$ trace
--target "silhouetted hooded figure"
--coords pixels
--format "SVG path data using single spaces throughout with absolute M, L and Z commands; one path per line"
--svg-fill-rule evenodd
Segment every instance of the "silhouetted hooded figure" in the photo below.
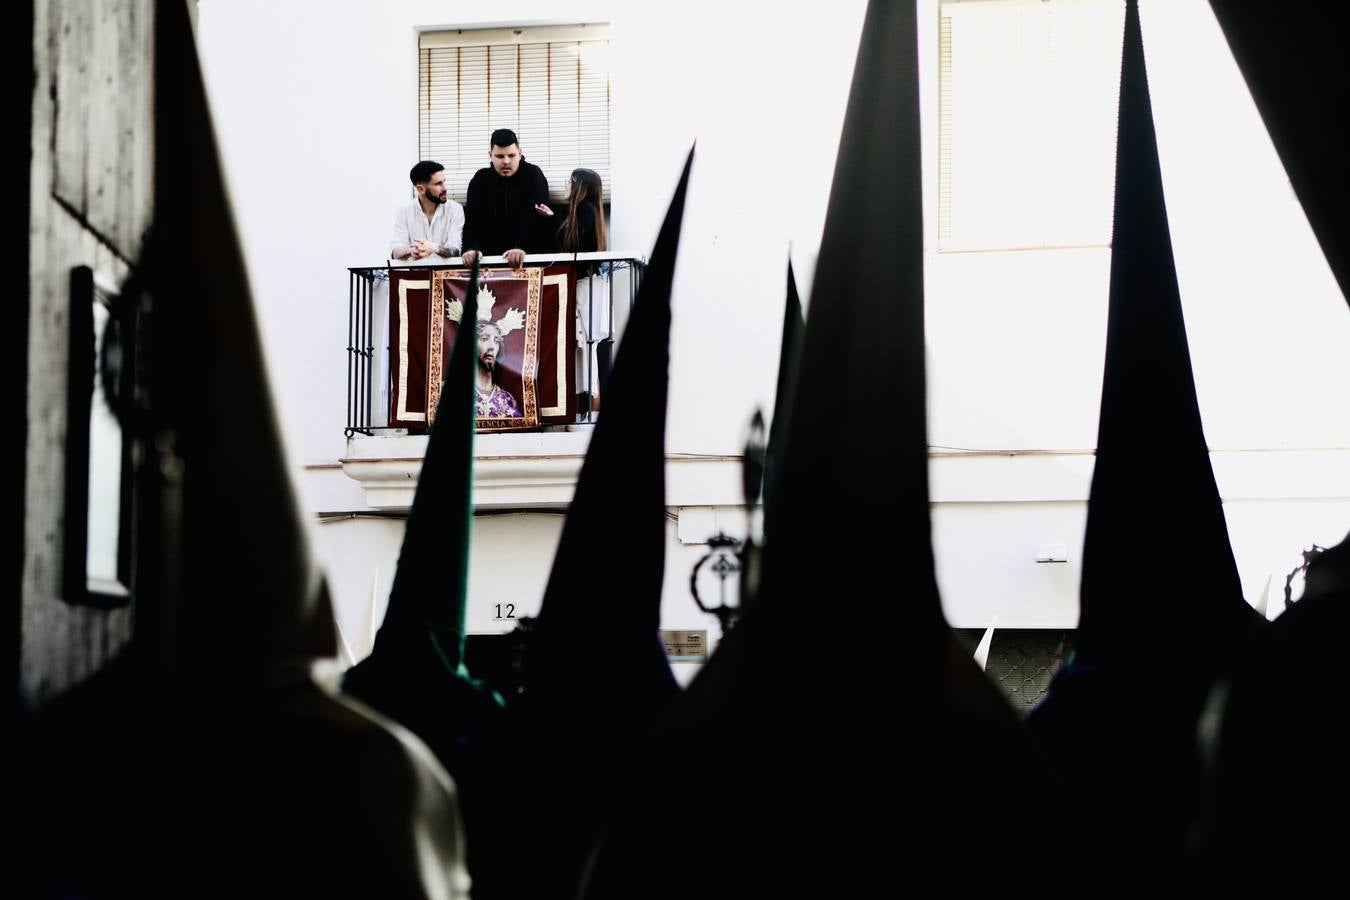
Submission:
M 801 303 L 792 265 L 789 260 L 778 373 L 774 410 L 769 432 L 764 464 L 764 500 L 766 508 L 770 505 L 777 481 L 791 399 L 792 384 L 796 373 L 805 327 Z
M 1350 30 L 1338 7 L 1320 11 L 1312 20 L 1293 4 L 1254 3 L 1243 0 L 1209 0 L 1287 174 L 1343 295 L 1350 300 L 1350 225 L 1344 212 L 1350 208 L 1350 140 L 1345 129 L 1328 122 L 1350 106 L 1350 57 L 1345 53 Z
M 659 635 L 667 522 L 664 474 L 672 283 L 693 153 L 691 149 L 647 267 L 606 388 L 605 402 L 590 442 L 538 616 L 528 639 L 523 694 L 510 707 L 505 728 L 486 743 L 482 758 L 493 761 L 497 771 L 484 773 L 483 792 L 473 789 L 469 809 L 470 858 L 477 898 L 575 898 L 581 871 L 611 802 L 614 783 L 622 781 L 653 722 L 678 692 Z
M 1108 327 L 1098 442 L 1085 537 L 1080 619 L 1073 656 L 1027 721 L 1079 805 L 1078 822 L 1090 837 L 1090 859 L 1118 863 L 1138 877 L 1181 859 L 1199 791 L 1196 724 L 1207 691 L 1262 621 L 1244 600 L 1199 414 L 1173 258 L 1154 130 L 1137 3 L 1127 5 L 1122 68 Z M 1158 561 L 1158 546 L 1175 555 L 1171 565 Z
M 1343 647 L 1350 630 L 1350 542 L 1349 538 L 1308 565 L 1303 597 L 1273 621 L 1231 678 L 1218 687 L 1208 710 L 1205 749 L 1209 765 L 1210 791 L 1198 842 L 1205 874 L 1223 883 L 1261 875 L 1314 884 L 1341 873 L 1345 831 L 1340 817 L 1350 801 Z
M 467 875 L 452 783 L 421 742 L 324 692 L 310 675 L 313 662 L 335 654 L 335 632 L 326 590 L 310 553 L 271 401 L 242 255 L 230 212 L 185 5 L 171 0 L 155 5 L 155 218 L 135 279 L 123 295 L 140 304 L 139 389 L 120 405 L 124 426 L 137 442 L 136 633 L 126 653 L 88 681 L 44 708 L 25 737 L 26 833 L 34 838 L 21 856 L 36 895 L 89 897 L 223 895 L 467 897 Z
M 502 700 L 493 690 L 470 677 L 464 658 L 469 543 L 471 535 L 475 413 L 473 384 L 476 355 L 478 267 L 475 261 L 440 401 L 422 464 L 385 615 L 370 655 L 346 672 L 342 690 L 404 726 L 422 738 L 458 781 L 461 775 L 460 761 L 472 736 L 495 722 L 502 710 Z
M 956 642 L 942 612 L 934 572 L 929 529 L 923 331 L 923 248 L 916 22 L 913 4 L 872 3 L 863 28 L 814 289 L 788 414 L 779 474 L 768 497 L 762 589 L 665 720 L 645 765 L 649 778 L 628 791 L 589 868 L 583 897 L 623 897 L 857 897 L 893 893 L 896 883 L 923 884 L 929 878 L 1007 879 L 1022 855 L 995 822 L 995 810 L 1016 809 L 1022 828 L 1049 827 L 1046 772 L 1014 712 Z M 848 516 L 864 504 L 868 515 Z
M 1204 745 L 1210 785 L 1204 819 L 1198 831 L 1198 847 L 1205 875 L 1219 884 L 1266 879 L 1320 886 L 1340 876 L 1344 845 L 1343 811 L 1350 802 L 1345 735 L 1344 646 L 1350 623 L 1350 542 L 1350 537 L 1309 563 L 1302 599 L 1274 620 L 1228 680 L 1217 686 L 1207 711 Z M 1348 34 L 1344 20 L 1319 15 L 1311 25 L 1291 7 L 1212 0 L 1213 9 L 1320 246 L 1345 295 L 1350 298 L 1350 181 L 1345 130 L 1327 123 L 1350 103 L 1350 72 L 1344 50 Z M 1327 413 L 1340 413 L 1333 398 Z

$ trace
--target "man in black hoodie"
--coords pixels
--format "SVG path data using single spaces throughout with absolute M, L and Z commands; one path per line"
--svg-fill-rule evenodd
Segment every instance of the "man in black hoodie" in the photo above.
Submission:
M 548 182 L 541 169 L 525 160 L 520 150 L 516 134 L 511 129 L 498 129 L 491 135 L 490 166 L 479 170 L 468 184 L 464 236 L 464 263 L 469 266 L 478 255 L 503 255 L 514 268 L 523 263 L 534 215 L 553 216 L 553 211 L 548 205 Z

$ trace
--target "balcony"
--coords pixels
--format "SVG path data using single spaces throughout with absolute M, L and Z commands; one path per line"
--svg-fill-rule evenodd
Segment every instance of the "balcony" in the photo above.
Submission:
M 480 312 L 503 333 L 502 369 L 491 376 L 511 397 L 519 416 L 480 417 L 476 448 L 474 499 L 476 508 L 560 508 L 570 501 L 602 398 L 614 346 L 636 298 L 647 260 L 639 256 L 610 253 L 527 255 L 523 270 L 513 272 L 500 256 L 483 259 L 482 282 L 494 296 L 480 300 Z M 410 506 L 438 396 L 441 367 L 448 359 L 459 310 L 455 303 L 467 285 L 467 273 L 458 257 L 433 266 L 379 266 L 349 268 L 346 452 L 341 464 L 344 473 L 362 486 L 368 507 L 396 511 Z M 736 490 L 737 459 L 671 458 L 668 477 L 673 492 L 706 504 L 722 490 Z
M 483 285 L 505 296 L 494 314 L 495 297 L 480 305 L 480 319 L 488 316 L 505 340 L 492 378 L 518 415 L 480 418 L 480 431 L 565 431 L 593 423 L 598 411 L 599 391 L 608 373 L 613 347 L 635 300 L 646 261 L 644 257 L 611 253 L 529 254 L 521 271 L 510 270 L 501 256 L 483 259 Z M 463 291 L 468 274 L 458 257 L 440 264 L 349 268 L 346 436 L 400 436 L 427 432 L 435 411 L 441 365 L 447 361 L 456 326 L 455 290 Z M 433 302 L 445 305 L 445 319 L 431 315 Z

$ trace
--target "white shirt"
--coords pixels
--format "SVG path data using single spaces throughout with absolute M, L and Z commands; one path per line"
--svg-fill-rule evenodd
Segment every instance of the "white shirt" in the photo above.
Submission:
M 393 260 L 397 265 L 440 265 L 447 259 L 459 255 L 462 245 L 462 236 L 465 218 L 463 207 L 451 198 L 437 208 L 429 223 L 419 201 L 415 198 L 409 205 L 399 208 L 395 215 L 393 235 L 389 248 L 389 255 L 392 260 L 395 248 L 410 247 L 416 239 L 426 240 L 451 251 L 448 257 L 434 255 L 419 260 L 408 258 Z

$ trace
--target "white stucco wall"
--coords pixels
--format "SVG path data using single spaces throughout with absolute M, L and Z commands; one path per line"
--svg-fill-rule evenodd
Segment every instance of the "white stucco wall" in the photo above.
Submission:
M 571 3 L 563 15 L 557 3 L 511 1 L 487 7 L 409 0 L 391 3 L 240 0 L 205 0 L 199 13 L 202 57 L 269 345 L 277 360 L 278 391 L 297 432 L 296 448 L 305 464 L 330 462 L 343 455 L 347 266 L 382 264 L 394 208 L 409 198 L 406 172 L 417 157 L 417 31 L 432 27 L 608 21 L 613 33 L 613 250 L 648 254 L 689 146 L 699 140 L 697 167 L 688 202 L 676 289 L 669 447 L 674 452 L 737 452 L 750 409 L 772 402 L 788 244 L 795 238 L 809 262 L 818 240 L 862 11 L 859 0 L 838 4 L 829 17 L 766 16 L 756 4 L 689 3 L 675 16 L 656 16 L 641 4 Z M 748 70 L 744 83 L 726 73 Z
M 1276 595 L 1305 545 L 1338 543 L 1350 528 L 1350 410 L 1337 398 L 1350 380 L 1350 311 L 1323 258 L 1210 8 L 1201 0 L 1141 3 L 1149 78 L 1173 243 L 1200 409 L 1247 599 L 1255 603 L 1273 573 Z M 1095 447 L 1110 265 L 1110 248 L 1087 249 L 927 255 L 930 444 L 942 449 L 988 451 L 989 455 L 935 459 L 933 484 L 935 553 L 945 605 L 954 624 L 978 628 L 998 613 L 1001 625 L 1071 625 L 1076 619 L 1076 598 L 1091 460 L 1086 454 L 1034 455 Z M 1159 547 L 1139 564 L 1164 572 L 1185 560 L 1185 547 Z M 1041 542 L 1066 542 L 1070 560 L 1062 565 L 1036 564 L 1033 555 Z M 1010 467 L 997 451 L 1034 451 Z M 923 96 L 935 106 L 937 86 L 929 80 Z M 930 185 L 937 175 L 931 158 L 926 164 Z
M 406 171 L 416 156 L 416 34 L 426 27 L 610 22 L 613 36 L 613 248 L 647 254 L 690 142 L 699 142 L 675 289 L 668 450 L 676 455 L 736 454 L 750 410 L 772 404 L 788 243 L 810 284 L 862 13 L 862 0 L 831 4 L 828 15 L 753 4 L 686 2 L 676 12 L 640 4 L 506 0 L 489 8 L 413 0 L 384 3 L 244 0 L 201 0 L 199 31 L 203 60 L 282 406 L 314 511 L 365 509 L 362 487 L 343 473 L 347 266 L 380 262 L 393 208 L 407 198 Z M 1271 569 L 1312 541 L 1335 541 L 1350 523 L 1350 415 L 1334 399 L 1350 375 L 1350 313 L 1323 261 L 1207 4 L 1145 1 L 1144 24 L 1170 218 L 1200 402 L 1223 493 L 1245 586 L 1254 600 Z M 997 612 L 1003 625 L 1072 626 L 1076 620 L 1077 569 L 1100 390 L 1110 249 L 938 254 L 930 238 L 927 259 L 930 443 L 953 455 L 934 461 L 934 535 L 940 585 L 953 623 L 975 627 Z M 471 609 L 473 627 L 499 591 L 528 595 L 543 585 L 557 528 L 556 515 L 480 519 L 474 546 Z M 318 530 L 343 621 L 359 621 L 376 567 L 386 590 L 397 548 L 398 523 L 348 520 Z M 927 221 L 934 230 L 937 2 L 920 0 Z M 703 548 L 671 536 L 665 608 L 668 627 L 704 627 L 687 597 L 687 572 Z M 1034 563 L 1036 544 L 1066 542 L 1071 560 L 1059 566 Z M 1326 479 L 1299 485 L 1310 448 L 1322 448 Z M 738 501 L 729 486 L 715 502 Z

